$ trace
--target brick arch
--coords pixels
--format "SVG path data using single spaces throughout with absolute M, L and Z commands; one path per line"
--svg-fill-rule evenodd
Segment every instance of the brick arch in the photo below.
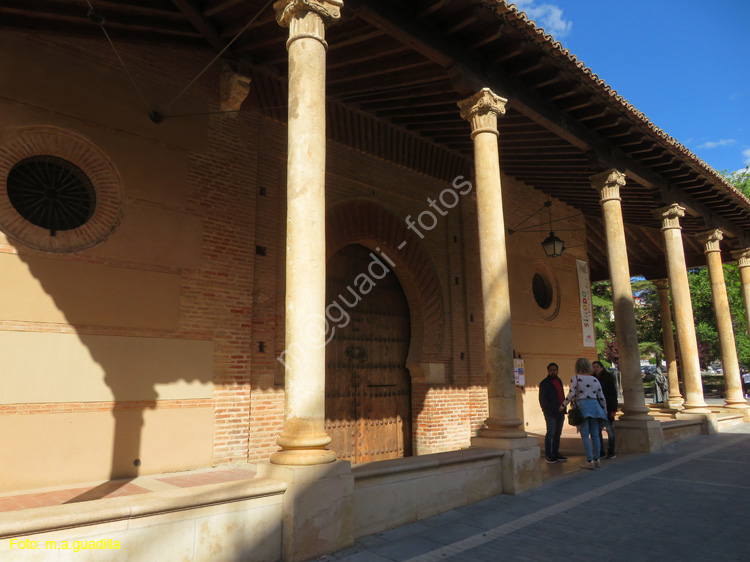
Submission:
M 441 351 L 445 321 L 440 284 L 429 256 L 416 234 L 406 228 L 403 220 L 381 205 L 370 200 L 356 199 L 336 204 L 328 210 L 326 220 L 326 260 L 330 259 L 337 251 L 349 244 L 359 243 L 373 250 L 377 247 L 396 265 L 393 270 L 402 286 L 410 308 L 412 329 L 410 349 L 407 364 L 415 365 L 419 363 L 437 361 Z M 402 241 L 407 243 L 399 250 Z

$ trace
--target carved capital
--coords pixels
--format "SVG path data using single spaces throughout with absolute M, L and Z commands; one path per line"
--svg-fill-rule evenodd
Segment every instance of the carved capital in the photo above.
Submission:
M 327 48 L 325 40 L 325 28 L 340 19 L 340 11 L 343 6 L 343 0 L 280 0 L 274 3 L 277 22 L 284 27 L 289 27 L 289 38 L 287 42 L 287 50 L 293 41 L 304 38 L 312 38 L 318 40 Z
M 497 119 L 505 114 L 505 107 L 508 100 L 495 94 L 488 88 L 483 88 L 480 92 L 462 101 L 458 102 L 461 117 L 470 122 L 472 129 L 471 138 L 482 132 L 490 132 L 498 136 L 497 123 Z
M 723 240 L 723 232 L 718 229 L 714 229 L 697 234 L 697 239 L 705 245 L 704 253 L 716 252 L 720 252 L 720 241 Z
M 662 230 L 675 229 L 681 229 L 679 219 L 685 216 L 685 208 L 676 203 L 669 206 L 661 208 L 654 211 L 655 216 L 662 221 Z
M 750 248 L 745 248 L 731 252 L 732 257 L 738 260 L 738 267 L 741 268 L 750 266 Z
M 589 177 L 593 188 L 599 191 L 601 196 L 600 203 L 612 200 L 621 201 L 619 193 L 620 188 L 625 186 L 626 182 L 625 174 L 615 169 L 611 169 L 604 172 Z
M 655 279 L 657 280 L 653 280 L 653 282 L 659 292 L 666 291 L 670 290 L 669 289 L 669 283 L 667 279 Z
M 340 19 L 340 11 L 344 4 L 343 0 L 278 0 L 273 6 L 276 13 L 277 22 L 284 27 L 290 27 L 290 23 L 293 17 L 299 15 L 304 16 L 306 12 L 312 12 L 317 14 L 323 21 L 327 25 L 331 25 Z

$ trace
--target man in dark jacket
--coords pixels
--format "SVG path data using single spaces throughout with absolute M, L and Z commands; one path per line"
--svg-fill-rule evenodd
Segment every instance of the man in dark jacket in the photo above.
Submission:
M 539 384 L 539 403 L 544 414 L 546 423 L 545 450 L 546 462 L 550 464 L 569 460 L 559 453 L 560 440 L 565 418 L 565 411 L 560 412 L 560 405 L 565 401 L 565 395 L 562 383 L 558 376 L 558 364 L 550 363 L 547 367 L 548 376 Z
M 600 451 L 600 458 L 604 458 L 611 459 L 615 458 L 615 433 L 613 425 L 618 406 L 617 396 L 618 396 L 616 383 L 614 375 L 603 368 L 602 362 L 597 361 L 592 362 L 594 374 L 601 384 L 607 407 L 607 420 L 604 426 L 608 435 L 608 450 L 605 457 L 605 450 L 604 443 L 602 439 L 602 428 L 601 425 L 599 431 Z

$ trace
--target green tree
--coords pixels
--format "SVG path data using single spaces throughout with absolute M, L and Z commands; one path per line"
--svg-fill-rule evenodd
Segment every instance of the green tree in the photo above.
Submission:
M 741 170 L 733 172 L 729 172 L 725 170 L 720 173 L 726 180 L 732 184 L 746 196 L 750 197 L 750 166 L 744 170 Z

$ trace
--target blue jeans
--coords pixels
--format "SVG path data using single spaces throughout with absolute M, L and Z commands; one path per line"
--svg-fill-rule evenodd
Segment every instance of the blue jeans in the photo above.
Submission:
M 586 456 L 587 461 L 595 460 L 599 460 L 600 442 L 599 435 L 601 431 L 601 426 L 604 422 L 604 420 L 597 418 L 586 417 L 579 428 Z M 592 452 L 596 452 L 594 457 Z
M 605 456 L 605 449 L 602 437 L 602 430 L 606 430 L 608 437 L 608 441 L 607 454 L 611 455 L 615 455 L 615 433 L 613 425 L 613 421 L 607 420 L 601 420 L 599 432 L 600 449 L 600 457 Z
M 546 427 L 547 429 L 545 437 L 545 457 L 556 457 L 559 453 L 560 440 L 565 420 L 565 413 L 558 413 L 553 415 L 545 414 Z

